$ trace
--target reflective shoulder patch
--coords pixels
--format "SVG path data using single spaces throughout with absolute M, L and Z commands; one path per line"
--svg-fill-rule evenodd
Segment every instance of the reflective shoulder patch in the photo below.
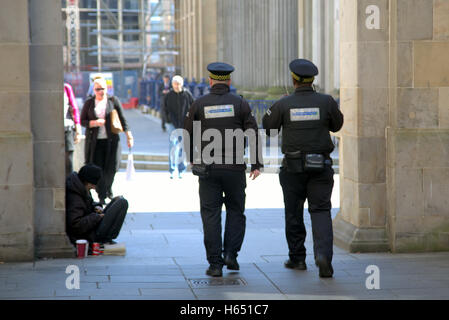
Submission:
M 206 120 L 207 119 L 218 118 L 233 117 L 235 116 L 234 109 L 234 105 L 230 104 L 232 105 L 226 105 L 208 106 L 204 108 L 204 112 Z
M 293 109 L 290 109 L 290 120 L 293 121 L 303 121 L 320 120 L 320 109 L 318 108 L 297 108 Z
M 271 111 L 269 108 L 266 113 L 269 117 L 271 115 Z

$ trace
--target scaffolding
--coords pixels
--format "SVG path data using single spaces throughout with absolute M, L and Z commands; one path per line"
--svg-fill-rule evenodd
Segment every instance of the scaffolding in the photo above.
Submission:
M 175 44 L 174 38 L 176 33 L 174 21 L 174 0 L 62 0 L 62 6 L 63 16 L 66 21 L 67 37 L 65 42 L 64 55 L 66 71 L 71 72 L 88 71 L 141 70 L 143 76 L 148 68 L 156 68 L 166 70 L 175 70 L 175 57 L 178 53 L 179 49 Z

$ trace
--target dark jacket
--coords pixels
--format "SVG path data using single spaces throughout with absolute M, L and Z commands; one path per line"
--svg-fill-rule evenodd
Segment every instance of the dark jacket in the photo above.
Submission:
M 164 93 L 164 90 L 168 90 L 170 91 L 172 89 L 171 82 L 169 82 L 167 87 L 166 88 L 165 83 L 163 83 L 159 86 L 158 93 L 160 101 L 160 109 L 162 125 L 162 128 L 165 128 L 165 123 L 166 121 L 164 111 L 164 106 L 165 98 L 168 93 Z
M 300 151 L 304 152 L 330 154 L 334 148 L 329 131 L 336 132 L 340 130 L 343 124 L 344 118 L 332 96 L 315 92 L 312 87 L 298 87 L 294 93 L 277 101 L 267 112 L 263 118 L 263 127 L 266 131 L 267 135 L 270 135 L 270 129 L 282 130 L 282 153 L 286 153 Z
M 111 132 L 111 118 L 110 114 L 113 109 L 116 109 L 124 131 L 128 131 L 129 127 L 123 114 L 123 110 L 120 102 L 118 98 L 113 96 L 108 98 L 108 101 L 106 111 L 106 121 L 105 125 L 106 129 L 108 142 L 106 160 L 105 158 L 106 167 L 103 169 L 106 174 L 114 174 L 119 169 L 121 158 L 121 147 L 119 135 Z M 85 143 L 85 163 L 93 163 L 96 144 L 99 128 L 95 127 L 89 128 L 89 120 L 99 120 L 95 113 L 95 97 L 91 97 L 85 101 L 81 114 L 81 125 L 86 128 L 85 134 L 86 138 Z
M 92 243 L 95 241 L 95 232 L 98 225 L 102 219 L 100 215 L 94 211 L 94 203 L 91 196 L 79 178 L 77 172 L 72 172 L 66 180 L 66 231 L 72 243 L 75 244 L 76 240 L 85 239 Z
M 194 145 L 196 140 L 194 136 L 194 121 L 200 121 L 201 125 L 201 138 L 205 130 L 214 129 L 218 130 L 223 138 L 221 154 L 221 163 L 214 163 L 211 167 L 235 170 L 246 170 L 246 165 L 244 162 L 244 147 L 237 148 L 237 142 L 226 143 L 226 132 L 230 130 L 236 132 L 240 130 L 245 133 L 249 128 L 255 136 L 255 139 L 250 139 L 251 171 L 262 168 L 262 155 L 255 150 L 259 150 L 260 139 L 257 122 L 252 114 L 250 107 L 247 101 L 241 97 L 230 92 L 230 88 L 225 84 L 215 84 L 211 89 L 210 93 L 199 98 L 193 103 L 185 119 L 184 128 L 190 137 L 184 139 L 185 148 L 189 152 L 189 162 L 194 163 L 197 161 L 194 152 L 201 154 L 210 141 L 201 141 L 201 146 Z M 212 112 L 216 115 L 220 113 L 223 110 L 222 116 L 211 116 Z
M 176 93 L 173 89 L 165 96 L 164 101 L 164 106 L 163 110 L 164 118 L 166 123 L 171 123 L 176 129 L 183 128 L 184 119 L 190 107 L 194 100 L 190 91 L 184 88 L 180 93 Z

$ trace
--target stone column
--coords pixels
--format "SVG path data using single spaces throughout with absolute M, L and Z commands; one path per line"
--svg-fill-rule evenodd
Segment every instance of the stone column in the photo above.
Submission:
M 379 0 L 362 1 L 342 0 L 341 5 L 341 108 L 345 115 L 345 124 L 341 133 L 341 210 L 334 221 L 335 242 L 352 251 L 380 251 L 389 249 L 395 252 L 403 252 L 449 250 L 449 203 L 448 198 L 449 154 L 449 68 L 446 60 L 449 55 L 449 2 L 440 0 Z
M 217 32 L 219 28 L 218 24 L 217 15 L 217 5 L 218 7 L 217 0 L 212 0 L 208 1 L 201 1 L 201 30 L 201 41 L 202 47 L 199 49 L 202 55 L 202 59 L 199 68 L 199 77 L 196 82 L 200 82 L 203 77 L 207 80 L 208 76 L 208 72 L 206 68 L 208 64 L 214 62 L 218 60 L 217 45 L 218 42 L 217 37 Z
M 447 61 L 449 54 L 449 1 L 441 0 L 391 0 L 391 27 L 389 111 L 390 123 L 386 131 L 387 143 L 387 202 L 387 227 L 391 249 L 396 252 L 449 250 L 449 80 L 449 65 Z
M 386 194 L 387 190 L 386 179 L 386 145 L 385 132 L 389 119 L 388 115 L 389 45 L 389 0 L 340 0 L 341 87 L 340 91 L 342 111 L 345 117 L 345 123 L 340 133 L 341 138 L 340 149 L 340 211 L 334 221 L 334 242 L 352 252 L 365 251 L 386 251 L 389 247 L 386 226 Z M 367 7 L 373 5 L 379 9 L 376 16 L 377 28 L 367 28 L 367 20 L 370 16 L 366 14 Z
M 54 26 L 62 26 L 61 15 L 61 2 L 57 0 L 43 0 L 41 1 L 29 1 L 30 41 L 29 49 L 30 63 L 29 73 L 30 77 L 30 88 L 31 128 L 33 136 L 34 164 L 34 207 L 32 213 L 34 217 L 35 253 L 37 257 L 73 257 L 73 248 L 68 241 L 65 231 L 65 156 L 63 118 L 63 82 L 62 27 Z
M 0 10 L 0 69 L 2 73 L 0 80 L 0 188 L 0 261 L 23 261 L 32 260 L 34 256 L 33 181 L 33 141 L 31 131 L 29 84 L 30 80 L 29 76 L 28 11 L 28 0 L 7 0 L 2 2 L 2 10 Z

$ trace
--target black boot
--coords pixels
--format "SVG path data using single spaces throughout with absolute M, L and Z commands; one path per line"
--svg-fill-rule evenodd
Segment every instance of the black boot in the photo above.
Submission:
M 211 264 L 207 270 L 206 271 L 206 275 L 214 277 L 222 277 L 222 266 L 216 265 Z
M 239 270 L 239 265 L 236 258 L 236 255 L 230 253 L 226 253 L 224 258 L 224 262 L 227 267 L 227 269 L 232 270 Z
M 333 276 L 333 268 L 331 263 L 325 257 L 321 255 L 317 255 L 315 264 L 316 264 L 319 269 L 319 276 L 323 278 L 329 278 Z
M 300 270 L 307 270 L 307 266 L 305 262 L 303 261 L 293 261 L 290 259 L 289 259 L 284 262 L 284 265 L 286 268 Z

